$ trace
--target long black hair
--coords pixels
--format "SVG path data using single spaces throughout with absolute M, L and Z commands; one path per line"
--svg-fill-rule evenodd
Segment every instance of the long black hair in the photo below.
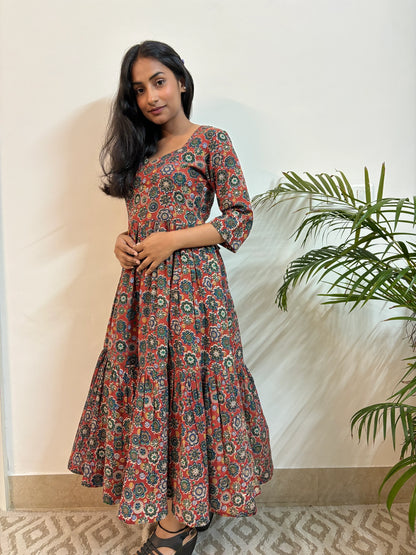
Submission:
M 139 58 L 154 58 L 170 69 L 185 87 L 185 91 L 181 93 L 181 101 L 185 115 L 189 118 L 191 111 L 194 89 L 193 79 L 179 55 L 168 45 L 161 42 L 148 40 L 133 46 L 126 52 L 122 62 L 118 92 L 113 104 L 110 116 L 106 138 L 100 154 L 100 162 L 104 173 L 101 188 L 106 194 L 117 197 L 127 197 L 132 189 L 135 175 L 139 166 L 146 157 L 150 157 L 156 151 L 157 143 L 160 138 L 160 127 L 147 119 L 142 113 L 137 104 L 135 92 L 132 85 L 132 78 L 131 73 L 134 62 Z

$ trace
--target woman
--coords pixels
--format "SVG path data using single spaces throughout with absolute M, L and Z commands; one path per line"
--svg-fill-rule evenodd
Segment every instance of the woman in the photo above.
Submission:
M 103 190 L 109 195 L 126 198 L 129 225 L 128 232 L 117 237 L 115 252 L 123 268 L 103 348 L 98 361 L 69 462 L 69 470 L 83 475 L 83 485 L 103 486 L 105 503 L 120 503 L 119 517 L 128 523 L 158 521 L 155 531 L 138 554 L 189 555 L 195 546 L 198 529 L 207 528 L 213 513 L 229 516 L 247 516 L 256 513 L 254 497 L 260 492 L 259 486 L 271 478 L 272 468 L 268 431 L 252 377 L 244 364 L 238 324 L 218 244 L 235 252 L 250 232 L 253 214 L 241 169 L 228 135 L 218 128 L 193 124 L 189 119 L 193 96 L 193 79 L 178 54 L 165 43 L 146 41 L 129 49 L 123 60 L 118 91 L 102 156 L 105 172 Z M 215 195 L 222 215 L 207 222 Z

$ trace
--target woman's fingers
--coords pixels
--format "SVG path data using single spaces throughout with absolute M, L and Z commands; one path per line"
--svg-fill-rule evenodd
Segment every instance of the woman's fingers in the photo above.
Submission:
M 135 244 L 134 240 L 126 233 L 121 233 L 117 238 L 115 243 L 114 252 L 115 255 L 124 269 L 132 269 L 140 262 L 137 258 L 137 253 L 134 248 Z
M 126 234 L 122 234 L 117 237 L 115 245 L 115 252 L 122 252 L 129 255 L 134 257 L 137 253 L 135 249 L 134 250 L 135 243 L 131 237 Z
M 142 256 L 144 257 L 140 258 L 138 268 L 139 271 L 142 271 L 149 267 L 153 262 L 154 261 L 150 258 L 146 256 Z
M 133 247 L 135 246 L 135 242 L 130 236 L 127 232 L 124 232 L 118 236 L 123 239 L 129 246 Z
M 130 256 L 135 257 L 136 257 L 137 253 L 134 249 L 131 248 L 126 245 L 121 246 L 123 247 L 118 247 L 119 250 L 124 253 Z
M 129 269 L 134 267 L 138 265 L 140 263 L 134 258 L 126 255 L 122 257 L 120 257 L 118 258 L 120 263 L 124 268 Z
M 120 263 L 125 269 L 130 269 L 137 265 L 138 271 L 145 271 L 146 274 L 150 274 L 171 255 L 174 250 L 171 234 L 167 233 L 155 232 L 137 244 L 126 234 L 120 234 L 117 238 L 114 252 Z
M 155 257 L 154 255 L 146 254 L 143 252 L 138 253 L 138 268 L 137 266 L 138 271 L 145 271 L 146 274 L 150 274 L 162 263 L 164 259 L 159 257 Z

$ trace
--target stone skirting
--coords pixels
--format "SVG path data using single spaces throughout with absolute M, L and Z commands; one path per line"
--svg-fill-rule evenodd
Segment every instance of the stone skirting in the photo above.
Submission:
M 310 505 L 341 505 L 374 504 L 379 503 L 378 489 L 388 469 L 387 467 L 366 467 L 364 468 L 351 468 L 275 469 L 273 479 L 262 487 L 262 493 L 257 499 L 260 504 L 275 505 L 305 506 Z M 102 488 L 88 488 L 80 485 L 81 477 L 73 474 L 63 474 L 61 475 L 17 475 L 9 477 L 10 495 L 10 507 L 16 509 L 49 509 L 76 508 L 105 508 L 102 502 Z M 399 494 L 396 500 L 403 502 L 410 499 L 410 487 Z M 386 489 L 381 497 L 383 503 L 386 496 Z

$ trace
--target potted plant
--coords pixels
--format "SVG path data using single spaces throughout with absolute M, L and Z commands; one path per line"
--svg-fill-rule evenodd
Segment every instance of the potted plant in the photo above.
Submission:
M 330 231 L 338 231 L 339 242 L 310 250 L 289 263 L 276 297 L 276 301 L 281 309 L 287 310 L 287 296 L 289 290 L 302 282 L 307 282 L 312 279 L 324 287 L 322 304 L 342 303 L 354 311 L 371 300 L 387 301 L 397 312 L 390 320 L 400 319 L 407 322 L 408 337 L 413 349 L 416 343 L 416 198 L 392 198 L 383 196 L 385 168 L 383 163 L 377 188 L 373 196 L 368 171 L 365 167 L 364 199 L 360 199 L 342 171 L 332 175 L 325 173 L 314 175 L 306 173 L 304 178 L 292 171 L 283 173 L 283 177 L 276 186 L 253 199 L 256 205 L 262 204 L 274 209 L 289 198 L 308 197 L 309 204 L 294 235 L 295 242 L 301 240 L 304 246 L 307 239 L 313 236 L 331 237 Z M 412 402 L 412 397 L 416 392 L 416 355 L 406 359 L 406 366 L 398 389 L 385 401 L 362 408 L 353 415 L 351 421 L 351 431 L 357 430 L 359 438 L 374 439 L 381 428 L 385 440 L 389 432 L 395 449 L 398 431 L 402 430 L 404 437 L 399 460 L 385 476 L 379 491 L 389 482 L 389 488 L 386 503 L 389 511 L 401 487 L 416 477 L 416 407 Z M 416 518 L 416 484 L 409 503 L 408 515 L 410 528 L 414 531 Z

